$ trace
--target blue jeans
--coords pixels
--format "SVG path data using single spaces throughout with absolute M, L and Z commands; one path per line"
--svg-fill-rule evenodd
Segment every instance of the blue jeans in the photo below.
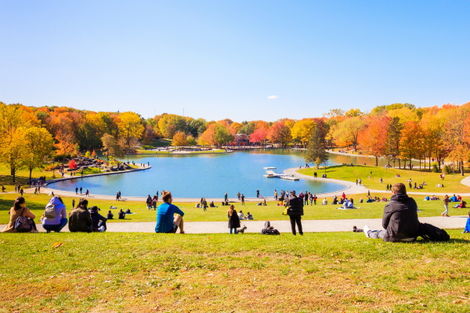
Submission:
M 239 233 L 238 232 L 236 228 L 230 228 L 230 234 L 234 233 L 235 234 Z
M 60 224 L 52 225 L 43 225 L 43 228 L 48 232 L 54 231 L 56 232 L 60 232 L 65 225 L 66 225 L 68 221 L 67 218 L 62 218 L 60 222 Z

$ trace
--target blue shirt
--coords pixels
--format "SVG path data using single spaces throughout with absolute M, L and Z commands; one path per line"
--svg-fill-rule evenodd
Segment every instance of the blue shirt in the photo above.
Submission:
M 160 233 L 172 233 L 174 229 L 174 213 L 184 216 L 184 212 L 180 210 L 177 206 L 169 203 L 162 203 L 158 208 L 156 217 L 157 221 L 155 229 L 155 232 Z
M 470 233 L 470 218 L 468 218 L 466 224 L 464 231 L 466 233 Z

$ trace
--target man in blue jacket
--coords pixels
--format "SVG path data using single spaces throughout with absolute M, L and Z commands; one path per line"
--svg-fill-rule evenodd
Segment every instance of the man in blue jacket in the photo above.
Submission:
M 162 198 L 163 202 L 158 208 L 156 217 L 157 221 L 155 229 L 155 232 L 160 233 L 176 233 L 177 230 L 180 229 L 180 233 L 184 234 L 183 221 L 184 212 L 182 211 L 176 206 L 172 204 L 172 196 L 170 192 L 166 191 L 162 193 Z M 178 214 L 175 218 L 174 214 Z

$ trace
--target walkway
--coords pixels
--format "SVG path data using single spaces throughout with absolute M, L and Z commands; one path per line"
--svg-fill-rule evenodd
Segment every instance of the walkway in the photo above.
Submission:
M 366 224 L 372 229 L 382 229 L 381 223 L 381 219 L 340 219 L 338 220 L 303 220 L 303 226 L 304 232 L 345 232 L 352 231 L 353 226 L 357 226 L 361 228 Z M 228 233 L 227 222 L 185 222 L 185 232 L 189 234 Z M 117 222 L 115 223 L 108 223 L 108 232 L 133 232 L 154 233 L 155 222 Z M 423 223 L 429 223 L 441 228 L 450 229 L 463 229 L 466 222 L 466 217 L 462 216 L 452 216 L 450 217 L 423 217 L 419 220 Z M 241 224 L 247 226 L 246 233 L 259 233 L 263 227 L 265 221 L 241 221 Z M 279 221 L 272 221 L 271 224 L 282 233 L 290 233 L 290 222 L 287 220 L 281 220 Z M 38 225 L 39 231 L 44 231 L 40 225 Z M 69 231 L 66 225 L 63 231 Z M 0 225 L 1 230 L 4 225 Z

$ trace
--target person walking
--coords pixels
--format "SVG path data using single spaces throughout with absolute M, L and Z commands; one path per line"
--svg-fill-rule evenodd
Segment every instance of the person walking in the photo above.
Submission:
M 441 214 L 441 216 L 444 216 L 449 217 L 449 213 L 448 215 L 449 209 L 449 204 L 450 200 L 448 195 L 445 195 L 444 200 L 443 198 L 444 209 L 445 209 Z
M 228 223 L 229 233 L 232 234 L 232 233 L 237 234 L 238 232 L 237 230 L 240 226 L 240 220 L 236 210 L 235 209 L 234 205 L 230 205 L 230 207 L 227 213 L 228 217 Z
M 300 235 L 303 235 L 303 232 L 301 220 L 301 216 L 304 214 L 303 209 L 303 201 L 301 198 L 297 197 L 295 191 L 292 191 L 287 202 L 288 207 L 287 210 L 287 214 L 289 215 L 291 226 L 292 234 L 296 236 L 296 224 Z

